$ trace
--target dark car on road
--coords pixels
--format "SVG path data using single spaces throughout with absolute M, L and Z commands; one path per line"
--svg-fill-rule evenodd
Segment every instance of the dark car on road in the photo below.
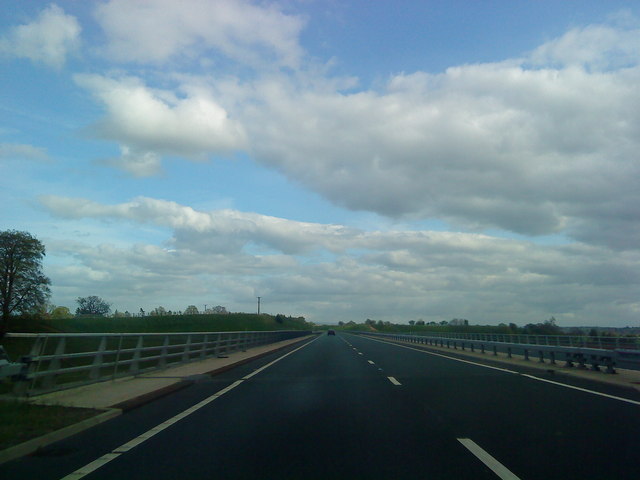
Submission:
M 327 334 L 330 335 L 336 335 L 336 334 L 335 330 L 331 329 L 329 330 L 328 330 Z

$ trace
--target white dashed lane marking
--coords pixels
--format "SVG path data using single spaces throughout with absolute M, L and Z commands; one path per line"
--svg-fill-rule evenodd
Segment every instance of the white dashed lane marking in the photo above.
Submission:
M 518 477 L 487 452 L 478 445 L 473 440 L 466 438 L 458 438 L 458 441 L 464 446 L 498 476 L 501 480 L 520 480 Z
M 389 376 L 387 377 L 392 384 L 398 386 L 402 385 L 401 384 L 395 377 Z

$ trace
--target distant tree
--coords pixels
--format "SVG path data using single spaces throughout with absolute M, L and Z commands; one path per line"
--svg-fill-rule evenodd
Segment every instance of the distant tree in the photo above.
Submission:
M 416 320 L 411 320 L 407 323 L 409 323 L 409 325 L 414 326 L 416 322 L 414 321 Z
M 78 297 L 76 301 L 79 305 L 76 311 L 76 315 L 96 315 L 103 316 L 109 313 L 110 309 L 110 304 L 106 302 L 101 298 L 97 296 L 90 296 L 86 297 Z
M 211 309 L 213 314 L 226 314 L 228 313 L 227 309 L 223 306 L 217 305 L 219 306 L 216 306 Z
M 340 326 L 344 326 L 344 322 L 343 321 L 339 321 L 338 324 Z
M 194 305 L 190 305 L 185 309 L 184 314 L 185 315 L 194 315 L 199 314 L 199 312 L 196 306 Z
M 150 312 L 150 315 L 155 316 L 162 316 L 167 315 L 167 312 L 165 308 L 161 306 L 159 306 Z
M 126 316 L 125 313 L 121 312 L 120 312 L 116 309 L 113 314 L 113 317 L 116 318 L 122 318 Z
M 43 244 L 29 233 L 12 230 L 0 231 L 0 309 L 2 313 L 0 328 L 0 339 L 5 335 L 10 315 L 14 313 L 25 313 L 36 310 L 45 305 L 50 293 L 50 280 L 42 273 L 42 260 L 45 255 L 45 248 Z
M 130 312 L 129 311 L 125 311 L 124 313 L 124 317 L 130 317 L 132 316 Z
M 416 325 L 419 326 L 423 326 L 425 325 L 425 321 L 423 320 L 418 320 L 417 322 L 416 320 Z
M 139 316 L 144 317 L 145 315 L 145 310 L 144 312 L 143 308 L 140 308 L 139 312 Z
M 277 314 L 275 318 L 276 322 L 280 324 L 283 324 L 285 319 L 286 319 L 285 315 L 281 314 Z
M 69 308 L 64 306 L 56 306 L 58 307 L 54 307 L 50 314 L 51 318 L 56 319 L 65 319 L 72 318 L 73 315 L 71 313 Z
M 543 335 L 558 335 L 562 334 L 562 329 L 555 324 L 555 320 L 552 316 L 552 318 L 548 320 L 543 323 L 533 324 L 528 324 L 523 327 L 524 334 Z

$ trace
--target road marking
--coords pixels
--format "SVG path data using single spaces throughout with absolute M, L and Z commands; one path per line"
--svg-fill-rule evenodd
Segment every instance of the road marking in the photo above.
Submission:
M 637 401 L 603 393 L 594 391 L 571 385 L 565 384 L 558 382 L 533 376 L 528 374 L 520 374 L 523 376 L 535 380 L 556 385 L 596 395 L 625 402 L 636 405 L 640 405 L 640 401 Z
M 640 401 L 633 400 L 579 387 L 554 381 L 515 371 L 503 368 L 491 366 L 467 360 L 457 358 L 433 352 L 398 344 L 392 342 L 384 341 L 366 337 L 362 337 L 369 340 L 415 351 L 426 354 L 440 357 L 485 368 L 496 370 L 529 378 L 530 379 L 580 391 L 599 396 L 620 401 L 631 404 L 640 406 Z
M 369 360 L 368 359 L 368 363 L 372 365 L 376 365 L 375 364 L 373 361 Z
M 473 440 L 466 438 L 458 438 L 457 440 L 490 469 L 502 480 L 521 480 L 497 460 L 473 441 Z
M 362 352 L 358 352 L 359 355 L 363 355 L 363 353 Z
M 144 433 L 99 458 L 64 477 L 60 480 L 77 480 L 82 478 L 137 446 L 141 444 L 158 433 L 181 420 L 237 387 L 245 381 L 281 360 L 316 341 L 319 337 L 285 354 L 250 374 L 235 382 L 180 413 L 156 426 Z
M 401 384 L 398 380 L 391 376 L 387 376 L 388 380 L 393 384 L 397 386 L 400 386 Z

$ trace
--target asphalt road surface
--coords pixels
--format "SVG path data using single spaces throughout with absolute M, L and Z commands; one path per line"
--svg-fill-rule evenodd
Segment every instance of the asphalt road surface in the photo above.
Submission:
M 154 479 L 522 479 L 600 479 L 640 479 L 640 397 L 636 392 L 539 373 L 482 365 L 446 354 L 428 353 L 416 347 L 396 345 L 372 339 L 340 333 L 335 336 L 324 335 L 211 378 L 203 376 L 202 381 L 51 446 L 36 455 L 0 465 L 1 479 Z

